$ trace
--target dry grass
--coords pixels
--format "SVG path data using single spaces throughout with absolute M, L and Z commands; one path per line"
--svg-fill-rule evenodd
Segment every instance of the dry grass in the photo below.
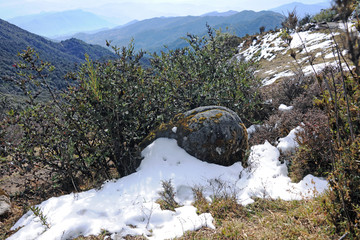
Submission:
M 317 198 L 309 200 L 292 201 L 256 199 L 255 203 L 246 206 L 248 212 L 247 216 L 228 219 L 221 222 L 223 223 L 214 230 L 204 228 L 195 232 L 188 232 L 182 237 L 177 239 L 267 239 L 338 239 L 338 237 L 330 234 L 331 230 L 326 220 L 326 215 L 321 205 L 322 198 Z

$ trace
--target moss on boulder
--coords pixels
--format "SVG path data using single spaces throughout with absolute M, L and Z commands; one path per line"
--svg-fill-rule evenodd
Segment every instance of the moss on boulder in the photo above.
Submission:
M 247 135 L 246 128 L 237 114 L 233 111 L 227 108 L 219 106 L 207 106 L 198 108 L 176 115 L 168 124 L 162 124 L 143 141 L 142 146 L 145 147 L 153 141 L 158 138 L 164 137 L 169 138 L 176 139 L 179 146 L 191 155 L 201 160 L 211 163 L 227 166 L 232 165 L 233 163 L 241 161 L 243 166 L 246 167 L 246 163 L 245 154 L 248 148 Z

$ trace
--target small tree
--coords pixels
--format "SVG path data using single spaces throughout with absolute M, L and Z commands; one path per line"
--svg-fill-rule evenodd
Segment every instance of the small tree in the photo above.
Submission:
M 310 14 L 306 14 L 299 22 L 299 25 L 302 26 L 311 22 L 311 18 L 312 18 Z
M 282 27 L 286 29 L 288 32 L 292 30 L 295 30 L 297 26 L 298 22 L 298 18 L 296 14 L 296 10 L 295 9 L 291 12 L 288 12 L 288 15 L 282 23 Z
M 261 26 L 259 29 L 261 35 L 262 34 L 265 32 L 265 26 Z

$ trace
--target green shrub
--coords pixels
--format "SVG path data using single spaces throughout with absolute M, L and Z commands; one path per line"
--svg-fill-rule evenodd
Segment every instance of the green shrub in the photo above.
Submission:
M 279 36 L 286 44 L 290 46 L 291 42 L 293 38 L 292 37 L 289 33 L 289 30 L 287 30 L 284 28 L 279 35 Z
M 335 18 L 337 14 L 336 11 L 330 8 L 329 9 L 325 9 L 321 10 L 321 12 L 315 15 L 311 20 L 311 22 L 318 22 L 316 23 L 323 22 L 330 22 L 334 21 Z
M 25 110 L 12 114 L 9 123 L 20 127 L 21 141 L 11 147 L 13 163 L 25 172 L 31 172 L 36 176 L 36 169 L 42 168 L 48 170 L 48 175 L 43 180 L 48 181 L 52 179 L 57 186 L 78 190 L 77 185 L 88 180 L 93 181 L 101 181 L 117 176 L 132 173 L 141 161 L 136 144 L 148 133 L 146 127 L 151 126 L 149 122 L 154 120 L 150 112 L 158 106 L 155 98 L 160 93 L 154 94 L 155 89 L 151 82 L 153 78 L 140 65 L 139 61 L 143 53 L 134 54 L 131 44 L 129 48 L 123 48 L 121 52 L 117 51 L 119 60 L 102 63 L 94 63 L 88 59 L 78 72 L 71 75 L 76 84 L 69 86 L 68 91 L 61 94 L 47 85 L 46 69 L 52 67 L 47 63 L 42 62 L 33 50 L 29 49 L 22 54 L 24 62 L 18 64 L 21 79 L 18 83 L 29 100 Z M 44 88 L 52 100 L 42 101 L 37 100 Z M 111 174 L 113 168 L 117 169 L 117 175 Z
M 151 60 L 151 66 L 143 67 L 141 62 L 145 53 L 141 52 L 135 53 L 132 43 L 122 48 L 112 47 L 119 58 L 105 62 L 93 62 L 87 56 L 85 63 L 74 73 L 68 73 L 69 88 L 61 93 L 48 84 L 48 72 L 54 70 L 50 64 L 42 61 L 34 50 L 30 48 L 21 54 L 23 61 L 15 65 L 19 71 L 19 78 L 16 82 L 28 99 L 28 103 L 23 110 L 12 111 L 8 124 L 19 127 L 20 141 L 12 143 L 12 157 L 14 165 L 35 175 L 36 169 L 47 169 L 48 176 L 44 180 L 54 179 L 54 185 L 77 190 L 79 183 L 100 182 L 106 179 L 126 175 L 135 171 L 141 160 L 139 143 L 158 125 L 176 114 L 199 106 L 212 105 L 221 105 L 233 109 L 246 121 L 250 122 L 259 118 L 258 111 L 262 109 L 258 92 L 260 81 L 254 78 L 256 64 L 252 62 L 239 62 L 234 56 L 238 42 L 238 37 L 220 33 L 214 34 L 210 28 L 208 37 L 188 36 L 189 47 L 170 51 L 159 56 L 155 54 Z
M 219 105 L 227 107 L 238 113 L 245 123 L 249 123 L 260 118 L 260 112 L 262 108 L 259 93 L 260 81 L 253 76 L 257 66 L 254 62 L 246 62 L 237 60 L 234 55 L 237 51 L 231 35 L 218 32 L 216 34 L 208 27 L 208 37 L 200 37 L 192 35 L 188 35 L 187 40 L 189 47 L 163 52 L 159 55 L 154 54 L 152 64 L 158 81 L 164 94 L 164 109 L 167 109 L 167 117 L 171 116 L 175 113 L 181 112 L 201 106 L 212 105 Z
M 332 139 L 331 149 L 333 152 L 332 164 L 333 170 L 328 177 L 331 188 L 329 195 L 329 202 L 325 203 L 326 209 L 329 214 L 329 218 L 339 232 L 346 230 L 353 236 L 358 236 L 359 232 L 358 222 L 360 221 L 360 177 L 360 165 L 358 160 L 360 157 L 360 117 L 359 119 L 360 109 L 359 105 L 360 97 L 360 90 L 359 77 L 351 73 L 347 73 L 340 71 L 340 74 L 332 75 L 336 78 L 331 79 L 321 76 L 319 81 L 328 81 L 329 88 L 324 91 L 324 97 L 316 102 L 321 107 L 325 108 L 329 117 L 329 123 Z
M 150 71 L 143 68 L 140 63 L 143 53 L 134 53 L 132 44 L 128 48 L 114 49 L 119 56 L 119 60 L 102 63 L 94 63 L 87 59 L 87 63 L 80 69 L 76 76 L 78 86 L 72 87 L 65 97 L 67 101 L 68 109 L 67 115 L 71 119 L 75 119 L 76 123 L 71 126 L 76 132 L 80 126 L 84 133 L 84 145 L 88 145 L 91 155 L 86 155 L 91 162 L 96 162 L 106 170 L 112 162 L 120 176 L 126 175 L 134 172 L 140 162 L 140 158 L 138 144 L 148 133 L 156 121 L 157 112 L 162 111 L 161 104 L 161 96 Z

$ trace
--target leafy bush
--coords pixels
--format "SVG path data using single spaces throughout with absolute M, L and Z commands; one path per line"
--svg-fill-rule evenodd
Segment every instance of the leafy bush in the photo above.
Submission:
M 315 15 L 311 20 L 313 22 L 331 22 L 335 19 L 337 14 L 336 11 L 330 8 L 329 9 L 325 9 L 321 10 L 321 12 Z
M 360 196 L 360 166 L 358 161 L 359 157 L 360 141 L 360 120 L 359 116 L 360 112 L 359 104 L 360 96 L 360 92 L 359 77 L 350 73 L 341 72 L 333 79 L 327 79 L 326 76 L 321 76 L 321 81 L 328 81 L 329 88 L 324 91 L 324 96 L 321 100 L 317 101 L 318 105 L 326 109 L 329 117 L 329 125 L 332 135 L 332 151 L 334 152 L 333 163 L 333 170 L 329 176 L 329 180 L 332 191 L 329 193 L 331 202 L 325 205 L 332 206 L 327 208 L 331 220 L 336 227 L 337 231 L 342 231 L 346 229 L 350 232 L 353 237 L 359 234 L 359 226 L 355 225 L 358 223 L 360 214 L 359 208 Z
M 334 0 L 335 5 L 333 7 L 339 16 L 341 20 L 345 21 L 346 22 L 354 11 L 359 5 L 359 1 L 355 0 Z
M 83 141 L 88 141 L 88 151 L 92 151 L 90 161 L 96 162 L 107 170 L 109 165 L 113 163 L 119 175 L 126 175 L 132 173 L 138 166 L 140 162 L 138 143 L 146 136 L 156 120 L 157 111 L 161 111 L 160 104 L 161 98 L 150 72 L 141 66 L 140 61 L 143 55 L 142 52 L 134 54 L 132 44 L 127 48 L 122 48 L 120 53 L 118 48 L 115 50 L 119 57 L 119 61 L 111 61 L 104 63 L 94 63 L 87 59 L 87 63 L 83 66 L 77 74 L 76 79 L 79 84 L 77 87 L 72 87 L 69 92 L 65 97 L 69 106 L 67 114 L 71 119 L 76 119 L 77 123 L 72 127 L 79 131 L 77 128 L 81 127 L 86 137 Z
M 152 65 L 164 95 L 164 108 L 167 109 L 166 114 L 168 117 L 176 113 L 180 112 L 201 106 L 212 105 L 219 105 L 227 107 L 234 110 L 247 124 L 259 118 L 262 106 L 258 92 L 261 82 L 253 76 L 257 66 L 254 62 L 246 62 L 237 60 L 234 56 L 237 50 L 233 43 L 233 38 L 230 34 L 215 33 L 208 27 L 208 37 L 204 37 L 200 38 L 189 34 L 187 40 L 189 47 L 184 48 L 161 53 L 161 55 L 153 55 Z
M 19 127 L 21 141 L 12 144 L 12 159 L 14 164 L 26 172 L 32 172 L 35 176 L 36 169 L 46 169 L 49 176 L 43 180 L 51 179 L 62 188 L 78 190 L 78 186 L 83 182 L 100 182 L 105 179 L 126 175 L 135 171 L 141 161 L 139 143 L 159 124 L 170 119 L 176 113 L 186 111 L 199 106 L 212 105 L 222 105 L 233 109 L 248 122 L 253 121 L 260 116 L 257 111 L 261 110 L 260 98 L 257 92 L 261 82 L 254 78 L 255 63 L 240 62 L 234 58 L 238 38 L 228 34 L 214 33 L 209 28 L 209 36 L 201 38 L 191 35 L 187 36 L 190 47 L 164 52 L 159 56 L 154 54 L 150 66 L 145 68 L 141 64 L 144 52 L 135 53 L 132 42 L 127 48 L 113 48 L 119 59 L 106 62 L 93 62 L 87 56 L 86 61 L 77 72 L 67 74 L 70 84 L 67 91 L 60 93 L 48 84 L 47 72 L 54 69 L 49 63 L 41 61 L 37 53 L 29 48 L 21 56 L 24 61 L 16 65 L 19 71 L 19 79 L 17 83 L 28 98 L 28 105 L 24 106 L 25 110 L 12 111 L 8 124 Z
M 292 37 L 289 33 L 289 30 L 286 30 L 285 28 L 280 32 L 279 36 L 286 44 L 290 46 L 291 42 L 293 38 Z
M 332 135 L 332 150 L 334 154 L 332 161 L 333 170 L 329 176 L 329 180 L 331 188 L 329 195 L 329 202 L 325 203 L 326 209 L 329 214 L 329 218 L 339 232 L 346 230 L 353 236 L 357 236 L 360 233 L 358 224 L 360 213 L 360 193 L 360 167 L 358 159 L 360 158 L 360 124 L 360 109 L 358 104 L 360 99 L 360 94 L 359 76 L 343 72 L 339 75 L 336 75 L 339 79 L 332 79 L 320 78 L 323 80 L 329 80 L 329 88 L 324 93 L 324 97 L 316 103 L 326 109 L 329 117 L 329 125 Z

